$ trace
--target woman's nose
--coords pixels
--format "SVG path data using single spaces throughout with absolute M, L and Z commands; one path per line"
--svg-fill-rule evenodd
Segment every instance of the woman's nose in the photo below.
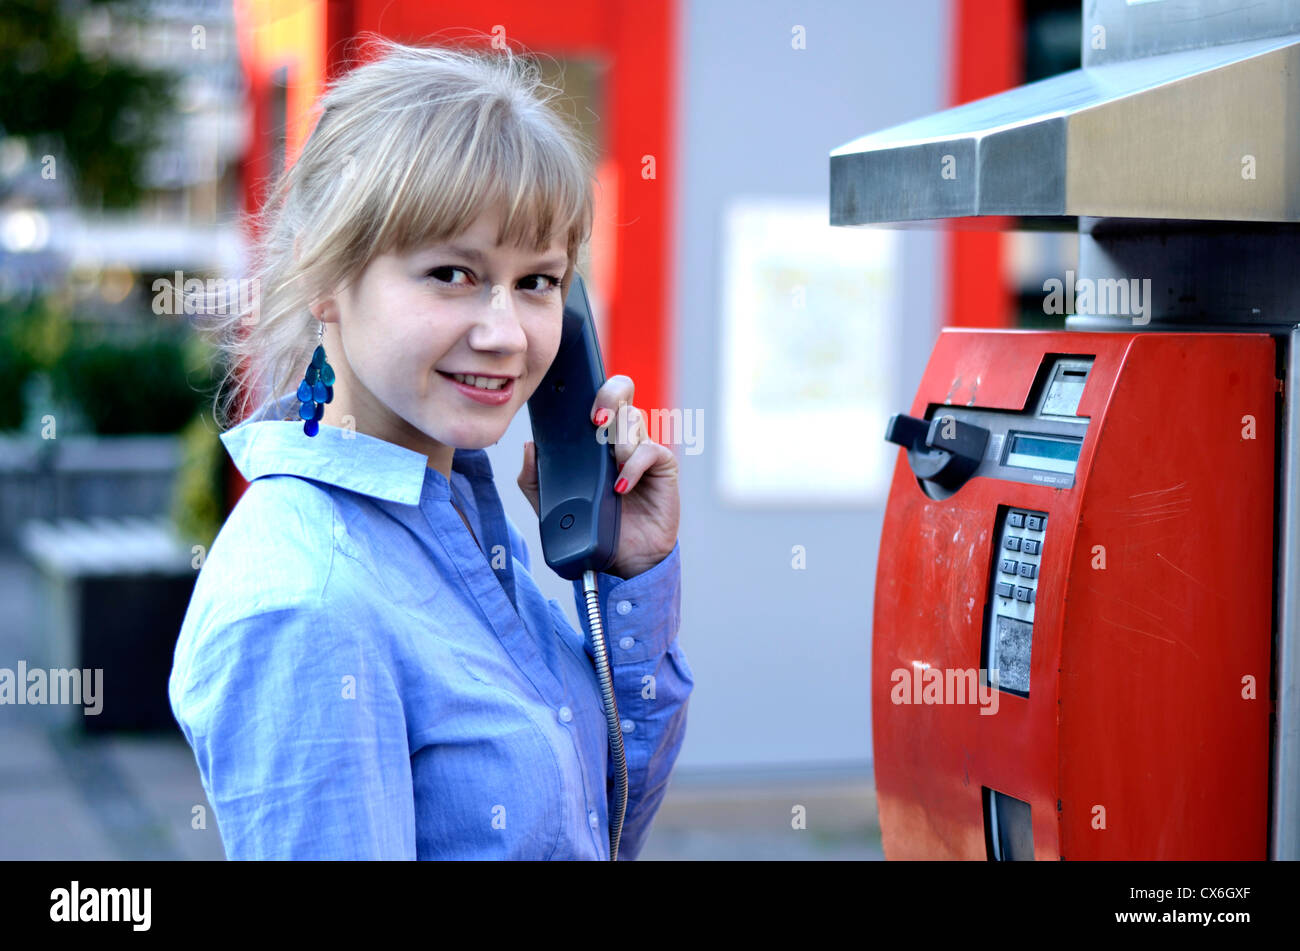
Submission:
M 507 289 L 499 285 L 493 287 L 488 299 L 480 309 L 471 334 L 471 344 L 478 348 L 498 350 L 521 350 L 527 342 L 520 320 L 516 303 Z

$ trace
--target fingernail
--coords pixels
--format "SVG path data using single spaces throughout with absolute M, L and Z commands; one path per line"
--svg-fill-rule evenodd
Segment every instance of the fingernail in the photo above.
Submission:
M 609 417 L 609 411 L 603 407 L 597 413 L 595 417 L 595 424 L 599 426 L 604 425 Z
M 626 478 L 620 478 L 615 485 L 614 490 L 616 493 L 621 494 L 625 492 L 628 486 L 628 482 Z

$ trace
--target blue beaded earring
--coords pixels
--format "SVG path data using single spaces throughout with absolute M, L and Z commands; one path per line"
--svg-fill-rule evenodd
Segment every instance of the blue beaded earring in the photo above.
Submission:
M 297 391 L 297 397 L 301 403 L 299 416 L 304 422 L 304 431 L 308 437 L 315 437 L 319 428 L 319 421 L 323 417 L 324 405 L 332 401 L 335 376 L 334 370 L 327 361 L 323 344 L 323 322 L 318 322 L 318 344 L 314 351 L 302 382 Z

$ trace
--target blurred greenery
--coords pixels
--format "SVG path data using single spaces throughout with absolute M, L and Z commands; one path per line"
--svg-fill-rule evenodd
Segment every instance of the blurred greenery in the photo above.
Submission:
M 171 517 L 181 537 L 210 549 L 225 517 L 223 484 L 225 452 L 219 438 L 216 424 L 209 414 L 200 411 L 181 432 L 181 462 L 173 492 Z
M 183 327 L 113 328 L 80 325 L 57 364 L 49 371 L 54 395 L 79 405 L 97 435 L 135 433 L 176 433 L 183 429 L 210 399 L 214 361 L 201 339 Z
M 173 500 L 173 518 L 187 537 L 209 545 L 222 516 L 224 457 L 209 410 L 217 358 L 206 342 L 183 323 L 167 325 L 88 320 L 57 293 L 29 303 L 0 302 L 0 431 L 20 429 L 47 412 L 59 416 L 60 431 L 105 434 L 178 434 L 183 455 Z M 162 141 L 176 108 L 176 76 L 82 44 L 81 28 L 107 9 L 117 36 L 134 21 L 144 23 L 150 13 L 148 0 L 3 0 L 0 4 L 0 135 L 26 140 L 30 154 L 56 156 L 59 181 L 68 181 L 77 203 L 86 208 L 127 208 L 137 204 L 146 191 L 145 162 Z
M 207 340 L 184 325 L 137 327 L 74 322 L 52 295 L 24 304 L 0 303 L 0 431 L 21 429 L 28 416 L 55 410 L 55 404 L 27 407 L 24 401 L 36 393 L 46 394 L 38 399 L 58 399 L 60 426 L 72 425 L 75 432 L 83 419 L 99 435 L 142 433 L 178 434 L 182 456 L 173 489 L 170 515 L 182 538 L 209 548 L 225 516 L 225 455 L 211 411 L 211 400 L 217 380 L 219 357 Z M 49 387 L 27 387 L 32 377 L 43 378 Z
M 110 6 L 116 18 L 143 12 L 143 5 L 122 0 L 94 0 L 72 5 L 55 0 L 4 0 L 0 7 L 0 132 L 29 138 L 38 150 L 49 148 L 71 164 L 76 195 L 84 204 L 124 207 L 135 203 L 143 191 L 143 166 L 149 152 L 159 143 L 166 116 L 175 108 L 174 79 L 167 73 L 146 69 L 108 57 L 89 56 L 79 47 L 76 21 L 69 15 L 88 6 Z
M 32 374 L 52 366 L 66 345 L 66 326 L 42 299 L 16 307 L 0 306 L 0 431 L 20 428 L 24 420 L 24 388 Z

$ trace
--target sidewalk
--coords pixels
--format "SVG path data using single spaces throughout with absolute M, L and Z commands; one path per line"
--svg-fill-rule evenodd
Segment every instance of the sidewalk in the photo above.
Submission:
M 219 834 L 201 785 L 193 753 L 181 735 L 84 737 L 64 724 L 66 711 L 46 706 L 0 705 L 0 860 L 225 860 Z M 703 775 L 677 771 L 640 858 L 644 860 L 757 860 L 882 859 L 873 787 L 869 776 L 848 776 L 815 771 L 798 774 Z M 0 552 L 0 667 L 15 668 L 19 659 L 30 659 L 43 612 L 36 575 L 19 555 Z M 806 829 L 792 826 L 795 806 L 802 806 Z

